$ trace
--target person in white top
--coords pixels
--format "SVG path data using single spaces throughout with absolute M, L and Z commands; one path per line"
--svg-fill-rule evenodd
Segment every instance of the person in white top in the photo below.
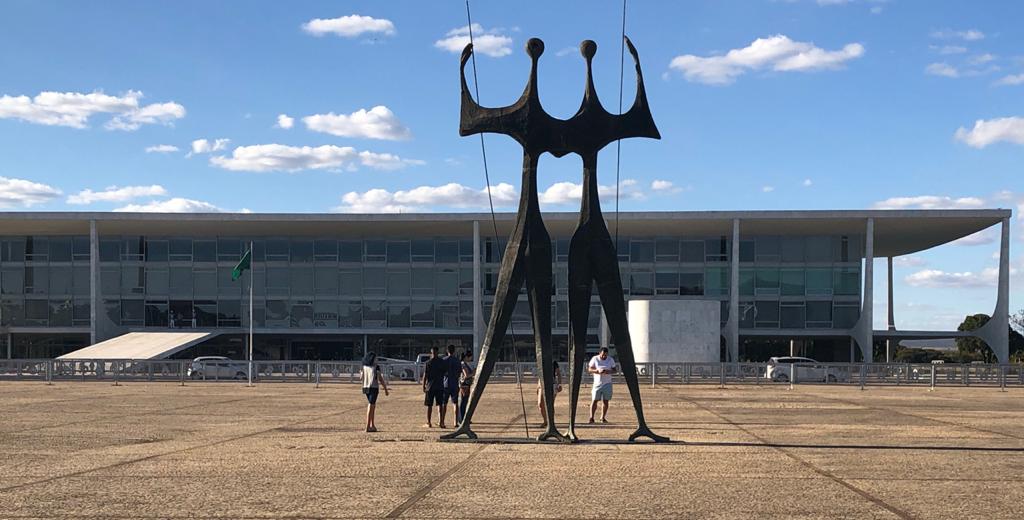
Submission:
M 589 423 L 593 423 L 598 401 L 602 401 L 603 405 L 601 420 L 602 423 L 608 423 L 606 417 L 609 405 L 609 401 L 612 397 L 612 374 L 617 373 L 617 365 L 614 359 L 609 356 L 608 348 L 601 348 L 600 353 L 592 358 L 589 362 L 587 372 L 594 375 L 592 391 L 592 402 L 590 410 L 590 414 Z
M 368 401 L 368 406 L 366 416 L 366 432 L 376 432 L 375 421 L 375 410 L 380 388 L 384 389 L 385 395 L 389 394 L 386 382 L 376 361 L 376 354 L 373 352 L 369 352 L 363 357 L 362 376 L 362 390 Z

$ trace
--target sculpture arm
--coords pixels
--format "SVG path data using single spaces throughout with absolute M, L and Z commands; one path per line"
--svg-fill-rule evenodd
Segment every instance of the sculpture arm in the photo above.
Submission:
M 519 140 L 521 132 L 516 124 L 517 105 L 499 108 L 489 108 L 479 105 L 470 92 L 466 78 L 465 69 L 468 61 L 473 57 L 473 44 L 467 44 L 462 52 L 460 61 L 461 99 L 461 108 L 459 134 L 465 136 L 481 133 L 496 133 L 509 135 Z

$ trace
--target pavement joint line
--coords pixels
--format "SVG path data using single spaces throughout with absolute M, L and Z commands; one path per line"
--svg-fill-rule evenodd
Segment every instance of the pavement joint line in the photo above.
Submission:
M 818 396 L 820 398 L 857 406 L 868 409 L 879 411 L 888 412 L 896 414 L 962 428 L 982 433 L 997 435 L 1016 440 L 1024 440 L 1024 436 L 1020 436 L 1003 432 L 981 428 L 951 421 L 944 420 L 916 414 L 885 406 L 865 404 L 833 397 L 823 396 Z
M 41 426 L 8 432 L 3 432 L 10 434 L 17 434 L 55 428 L 85 424 L 112 419 L 112 417 L 101 417 L 97 418 L 89 419 L 78 421 L 73 421 L 61 424 Z M 191 404 L 180 406 L 167 408 L 134 414 L 130 417 L 137 417 L 153 415 L 157 415 L 166 412 L 171 412 L 190 408 L 197 405 Z M 234 403 L 247 400 L 254 399 L 259 396 L 248 396 L 242 398 L 213 402 L 208 405 L 204 404 L 203 406 L 226 404 Z
M 773 446 L 772 448 L 818 474 L 823 476 L 848 489 L 865 499 L 895 515 L 902 520 L 912 520 L 916 518 L 908 512 L 894 506 L 837 476 L 831 472 L 815 465 L 784 448 Z M 734 422 L 725 416 L 691 398 L 683 397 L 697 407 L 722 419 L 732 424 L 741 431 L 768 445 L 772 444 L 756 433 Z
M 478 455 L 492 444 L 480 443 L 480 445 L 464 459 L 433 479 L 425 485 L 420 488 L 402 503 L 386 514 L 383 518 L 398 518 L 415 505 L 434 489 L 449 477 L 462 469 L 478 456 Z M 500 432 L 505 432 L 523 418 L 525 414 L 519 413 L 508 422 Z
M 362 405 L 306 419 L 293 423 L 278 426 L 204 444 L 187 447 L 110 464 L 94 468 L 87 469 L 34 481 L 22 483 L 6 487 L 0 489 L 0 494 L 39 484 L 43 484 L 63 479 L 76 477 L 91 473 L 129 465 L 154 459 L 169 455 L 173 455 L 194 450 L 216 446 L 279 430 L 285 427 L 314 422 L 325 418 L 337 416 L 364 409 Z

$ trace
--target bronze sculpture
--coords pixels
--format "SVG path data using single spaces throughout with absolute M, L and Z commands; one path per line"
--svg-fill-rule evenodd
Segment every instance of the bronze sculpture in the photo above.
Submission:
M 529 82 L 520 99 L 513 105 L 501 108 L 483 108 L 472 99 L 465 78 L 465 66 L 472 53 L 472 43 L 462 53 L 460 68 L 462 93 L 460 136 L 488 132 L 509 135 L 523 146 L 523 183 L 517 220 L 502 261 L 492 314 L 481 350 L 480 366 L 473 384 L 465 416 L 457 431 L 441 437 L 451 439 L 462 435 L 477 438 L 471 429 L 471 419 L 491 372 L 521 286 L 525 278 L 533 317 L 538 369 L 542 378 L 542 397 L 545 401 L 547 430 L 540 435 L 539 440 L 558 438 L 576 441 L 575 418 L 580 384 L 582 380 L 591 290 L 591 284 L 596 283 L 637 415 L 639 427 L 629 440 L 644 436 L 658 442 L 669 440 L 652 433 L 645 422 L 626 318 L 624 301 L 615 248 L 601 214 L 596 173 L 597 153 L 605 146 L 619 139 L 631 137 L 661 138 L 649 110 L 636 48 L 629 39 L 625 39 L 636 66 L 637 90 L 633 106 L 625 114 L 611 115 L 601 105 L 593 84 L 592 61 L 597 45 L 589 39 L 581 43 L 580 50 L 587 63 L 586 91 L 580 109 L 568 120 L 557 119 L 546 113 L 540 103 L 537 91 L 537 64 L 544 47 L 542 40 L 531 38 L 525 48 L 532 61 Z M 553 421 L 554 381 L 550 336 L 551 244 L 540 214 L 537 194 L 536 169 L 539 156 L 545 151 L 559 158 L 574 152 L 583 158 L 584 174 L 580 220 L 570 243 L 569 273 L 571 416 L 565 437 L 559 435 Z

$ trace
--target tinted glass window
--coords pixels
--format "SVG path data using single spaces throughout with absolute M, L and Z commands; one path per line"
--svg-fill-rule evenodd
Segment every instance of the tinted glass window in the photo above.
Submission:
M 410 244 L 406 241 L 392 241 L 387 243 L 387 261 L 393 263 L 408 263 L 410 260 Z
M 72 242 L 70 237 L 51 237 L 49 241 L 49 262 L 70 262 L 72 259 Z
M 362 249 L 362 242 L 356 241 L 344 241 L 340 243 L 340 260 L 343 262 L 362 262 L 363 258 Z
M 194 250 L 194 256 L 193 260 L 196 262 L 212 262 L 216 261 L 216 242 L 212 240 L 197 240 L 193 242 Z
M 146 262 L 166 262 L 169 258 L 169 243 L 164 240 L 146 240 Z
M 436 246 L 436 252 L 435 261 L 439 263 L 455 263 L 459 261 L 458 246 L 458 241 L 437 241 Z
M 651 241 L 644 241 L 632 240 L 630 243 L 630 258 L 631 262 L 654 262 L 654 243 Z
M 314 251 L 313 240 L 292 240 L 290 247 L 290 258 L 293 263 L 306 263 L 313 262 Z

